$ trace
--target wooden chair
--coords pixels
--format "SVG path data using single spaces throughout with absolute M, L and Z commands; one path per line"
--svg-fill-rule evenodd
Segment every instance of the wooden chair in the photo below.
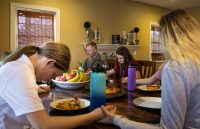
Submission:
M 141 73 L 141 78 L 148 78 L 152 76 L 155 72 L 156 66 L 156 62 L 150 61 L 141 60 L 137 60 L 139 67 L 140 75 Z
M 107 59 L 107 70 L 109 70 L 113 69 L 117 62 L 117 60 L 115 59 Z M 115 75 L 111 75 L 110 77 L 111 79 L 115 79 Z
M 109 70 L 113 69 L 117 62 L 116 63 L 116 59 L 107 59 L 107 70 Z

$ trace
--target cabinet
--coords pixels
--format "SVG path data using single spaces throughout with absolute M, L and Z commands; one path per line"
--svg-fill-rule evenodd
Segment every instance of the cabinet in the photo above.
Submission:
M 150 31 L 151 29 L 150 34 L 150 40 L 151 48 L 150 46 L 151 50 L 151 57 L 152 61 L 160 61 L 165 60 L 164 51 L 163 47 L 161 43 L 160 34 L 161 31 L 158 25 L 156 24 L 151 24 L 150 27 L 151 27 Z

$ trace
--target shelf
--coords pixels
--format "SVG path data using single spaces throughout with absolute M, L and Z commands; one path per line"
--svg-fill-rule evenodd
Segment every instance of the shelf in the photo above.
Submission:
M 98 50 L 103 50 L 107 51 L 108 50 L 113 50 L 111 51 L 115 50 L 114 51 L 121 46 L 125 46 L 126 47 L 130 50 L 135 50 L 139 47 L 141 46 L 139 45 L 129 45 L 115 44 L 97 44 L 97 50 L 100 51 Z M 86 43 L 84 43 L 82 44 L 85 49 L 85 47 Z
M 109 57 L 114 55 L 116 56 L 115 54 L 117 49 L 122 46 L 124 46 L 128 48 L 128 50 L 133 54 L 131 55 L 136 55 L 136 50 L 139 46 L 140 48 L 140 45 L 130 45 L 116 44 L 97 44 L 97 51 L 101 54 L 105 54 Z M 85 47 L 86 47 L 86 43 L 82 43 L 82 45 L 86 53 L 87 53 Z
M 100 49 L 105 50 L 110 50 L 114 51 L 112 50 L 116 51 L 117 49 L 118 48 L 122 46 L 123 46 L 127 47 L 130 51 L 135 50 L 140 46 L 138 45 L 129 45 L 115 44 L 97 44 L 97 49 L 100 50 Z

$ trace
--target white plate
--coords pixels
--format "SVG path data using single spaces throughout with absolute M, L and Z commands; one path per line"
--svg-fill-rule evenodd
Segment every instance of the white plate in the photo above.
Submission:
M 159 89 L 149 89 L 148 90 L 147 85 L 139 85 L 141 86 L 137 86 L 137 90 L 138 89 L 145 91 L 160 91 L 161 89 L 161 85 Z
M 136 105 L 142 107 L 156 109 L 161 109 L 162 101 L 160 97 L 139 97 L 135 99 L 134 98 L 133 103 Z
M 67 110 L 61 109 L 56 107 L 57 104 L 67 100 L 75 99 L 73 98 L 67 98 L 65 99 L 60 99 L 52 101 L 50 104 L 51 107 L 58 110 L 71 111 L 76 111 L 74 110 Z M 78 98 L 80 101 L 81 107 L 82 108 L 77 110 L 80 110 L 84 108 L 86 108 L 90 106 L 90 101 L 89 101 L 85 99 Z
M 71 82 L 59 81 L 52 79 L 53 82 L 59 87 L 65 89 L 75 89 L 80 88 L 85 86 L 89 81 L 79 82 Z

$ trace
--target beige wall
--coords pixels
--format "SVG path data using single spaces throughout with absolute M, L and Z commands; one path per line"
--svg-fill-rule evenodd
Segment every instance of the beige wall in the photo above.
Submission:
M 9 17 L 10 6 L 10 2 L 14 2 L 26 4 L 30 4 L 42 6 L 46 6 L 56 8 L 60 8 L 60 12 L 61 42 L 64 42 L 70 47 L 72 55 L 72 67 L 77 64 L 77 62 L 85 60 L 86 55 L 82 47 L 81 43 L 83 43 L 85 38 L 85 31 L 83 25 L 85 21 L 91 21 L 91 28 L 94 29 L 98 26 L 102 33 L 101 43 L 111 43 L 111 34 L 118 34 L 122 35 L 123 30 L 129 31 L 137 26 L 141 29 L 140 30 L 139 34 L 138 34 L 141 46 L 137 49 L 137 55 L 134 57 L 137 59 L 142 59 L 146 60 L 150 59 L 149 55 L 150 39 L 150 22 L 158 22 L 161 15 L 168 10 L 164 9 L 134 2 L 130 0 L 1 0 L 0 9 L 1 7 L 0 34 L 1 43 L 0 48 L 0 52 L 9 50 L 9 36 L 10 30 L 9 25 L 10 15 Z M 199 9 L 195 10 L 194 11 L 196 15 Z
M 189 9 L 188 10 L 190 13 L 191 14 L 200 22 L 200 6 L 196 7 Z

